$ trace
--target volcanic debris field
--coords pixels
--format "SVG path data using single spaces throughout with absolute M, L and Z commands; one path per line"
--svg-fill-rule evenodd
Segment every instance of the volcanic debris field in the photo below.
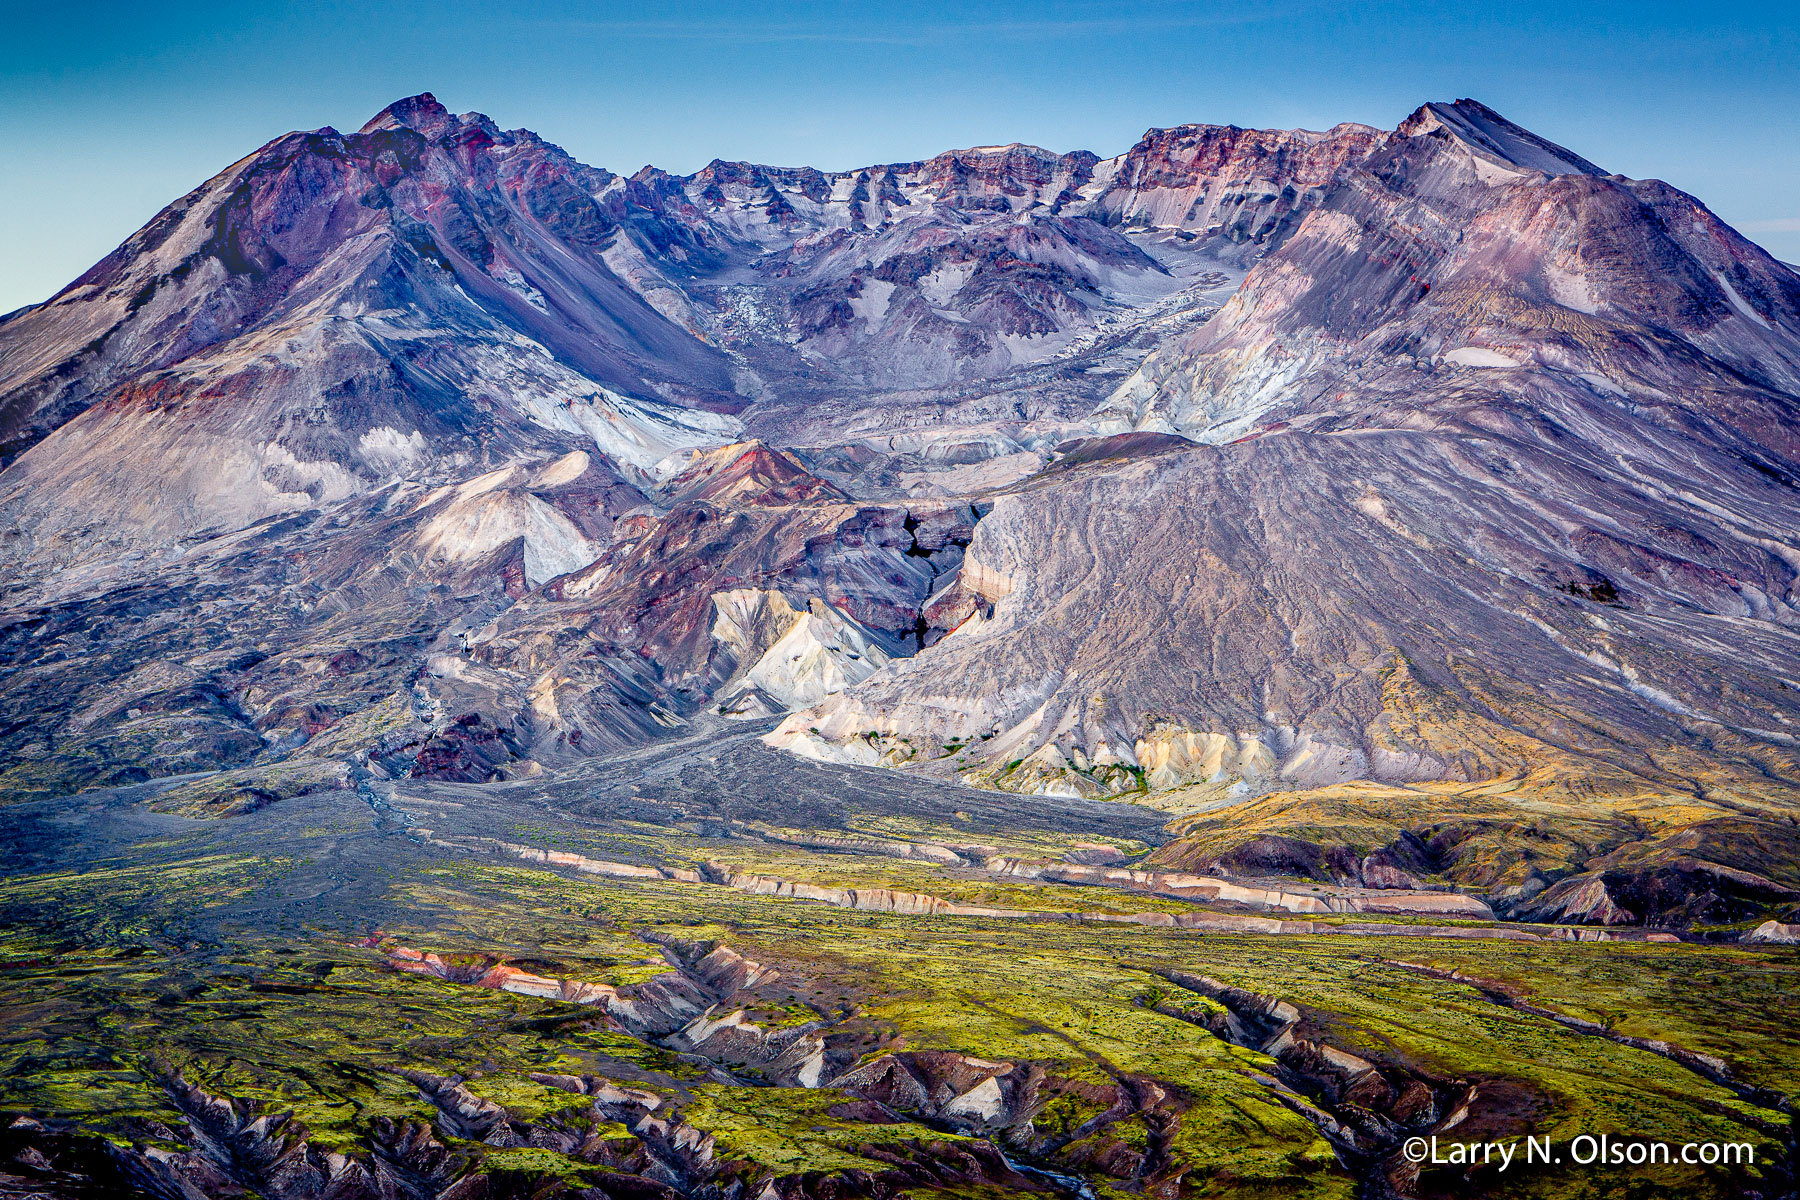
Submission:
M 1104 921 L 1103 916 L 1242 912 L 1128 886 L 1076 886 L 972 868 L 977 849 L 1037 862 L 1138 859 L 1166 837 L 1155 811 L 1126 804 L 1006 796 L 874 769 L 782 762 L 749 731 L 698 737 L 562 778 L 491 786 L 420 784 L 316 791 L 222 819 L 195 819 L 158 804 L 193 781 L 169 781 L 6 808 L 4 1039 L 0 1071 L 8 1196 L 231 1193 L 271 1196 L 1437 1196 L 1781 1195 L 1791 1188 L 1800 966 L 1793 949 L 1684 942 L 1500 940 L 1491 922 L 1364 916 L 1387 930 L 1263 934 Z M 1591 1134 L 1753 1144 L 1755 1167 L 1413 1169 L 1398 1152 L 1403 1137 L 1436 1131 L 1463 1141 Z M 828 901 L 746 890 L 748 877 L 853 891 Z M 931 912 L 923 898 L 1017 915 Z

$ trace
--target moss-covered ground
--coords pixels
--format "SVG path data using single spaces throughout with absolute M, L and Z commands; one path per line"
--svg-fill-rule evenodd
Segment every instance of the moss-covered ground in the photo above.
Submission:
M 278 854 L 197 854 L 190 838 L 145 839 L 137 857 L 10 876 L 3 889 L 7 932 L 0 994 L 0 1108 L 113 1129 L 135 1115 L 180 1128 L 162 1081 L 177 1071 L 190 1083 L 298 1118 L 318 1145 L 353 1152 L 377 1117 L 431 1121 L 431 1107 L 399 1070 L 454 1077 L 526 1122 L 579 1120 L 582 1098 L 530 1081 L 531 1072 L 602 1075 L 658 1091 L 750 1175 L 869 1169 L 865 1147 L 946 1133 L 832 1117 L 838 1093 L 720 1085 L 692 1061 L 604 1026 L 589 1009 L 397 972 L 363 941 L 376 932 L 426 951 L 503 959 L 537 973 L 627 986 L 666 970 L 649 935 L 723 944 L 782 968 L 795 990 L 794 1022 L 817 1010 L 855 1014 L 840 1030 L 869 1056 L 902 1047 L 1037 1064 L 1057 1080 L 1158 1080 L 1179 1098 L 1180 1117 L 1166 1144 L 1192 1195 L 1353 1195 L 1357 1184 L 1313 1125 L 1279 1101 L 1267 1082 L 1271 1060 L 1141 1004 L 1162 970 L 1192 971 L 1293 1002 L 1341 1047 L 1447 1079 L 1479 1081 L 1497 1101 L 1471 1119 L 1471 1135 L 1607 1133 L 1674 1140 L 1753 1140 L 1768 1161 L 1782 1149 L 1765 1131 L 1785 1121 L 1662 1057 L 1495 1005 L 1473 987 L 1407 970 L 1401 960 L 1492 980 L 1542 1004 L 1637 1036 L 1666 1038 L 1726 1060 L 1743 1081 L 1791 1093 L 1800 1087 L 1794 1052 L 1800 1014 L 1800 960 L 1791 952 L 1688 945 L 1459 943 L 1425 938 L 1255 937 L 1019 920 L 923 919 L 760 897 L 717 886 L 588 878 L 496 859 L 429 855 L 397 836 L 379 895 L 348 910 L 306 900 L 331 864 L 323 844 L 293 835 Z M 925 865 L 767 849 L 738 856 L 743 867 L 848 884 L 951 889 L 955 875 Z M 1513 1195 L 1606 1195 L 1592 1175 L 1523 1172 L 1476 1177 L 1481 1191 Z M 1731 1194 L 1744 1178 L 1664 1167 L 1634 1175 L 1633 1186 L 1674 1195 Z M 559 1177 L 584 1165 L 489 1148 L 486 1167 Z M 1073 1132 L 1099 1110 L 1064 1090 L 1040 1116 L 1042 1130 Z M 1129 1150 L 1148 1145 L 1149 1131 L 1124 1119 L 1102 1135 Z M 1033 891 L 969 882 L 968 899 L 1025 901 Z M 283 901 L 283 920 L 253 915 Z

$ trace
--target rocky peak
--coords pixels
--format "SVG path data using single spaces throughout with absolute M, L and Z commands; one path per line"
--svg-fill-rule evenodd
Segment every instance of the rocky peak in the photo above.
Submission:
M 1344 167 L 1362 161 L 1392 135 L 1372 127 L 1345 123 L 1323 133 L 1303 130 L 1249 130 L 1231 126 L 1192 124 L 1148 132 L 1129 151 L 1094 168 L 1097 184 L 1086 212 L 1102 221 L 1134 227 L 1176 228 L 1203 233 L 1210 251 L 1224 260 L 1247 263 L 1287 237 Z
M 456 125 L 456 119 L 429 91 L 396 101 L 368 121 L 359 132 L 366 134 L 382 130 L 411 129 L 429 138 L 440 137 Z
M 926 161 L 925 167 L 940 169 L 959 166 L 966 170 L 991 171 L 998 169 L 1037 169 L 1048 171 L 1064 165 L 1079 164 L 1082 160 L 1093 161 L 1095 156 L 1085 151 L 1064 155 L 1036 146 L 1016 143 L 973 147 L 945 152 Z
M 912 173 L 925 194 L 956 204 L 974 199 L 1006 199 L 1011 209 L 1051 203 L 1066 190 L 1086 182 L 1098 157 L 1086 151 L 1062 154 L 1020 143 L 977 147 L 943 153 L 918 165 Z
M 1328 131 L 1246 129 L 1234 126 L 1190 124 L 1148 131 L 1120 160 L 1119 181 L 1134 187 L 1187 187 L 1213 177 L 1233 179 L 1258 178 L 1301 186 L 1316 186 L 1329 182 L 1338 169 L 1370 152 L 1386 135 L 1382 130 L 1354 123 L 1341 123 Z
M 1604 175 L 1608 172 L 1589 161 L 1513 123 L 1477 100 L 1462 98 L 1451 104 L 1428 102 L 1402 122 L 1396 133 L 1407 138 L 1439 134 L 1461 143 L 1479 158 L 1504 168 L 1538 171 L 1548 175 L 1580 174 Z
M 771 448 L 759 440 L 751 440 L 697 452 L 687 467 L 664 486 L 671 504 L 698 500 L 721 506 L 740 504 L 780 505 L 806 501 L 837 500 L 846 498 L 840 490 L 809 472 L 792 454 Z

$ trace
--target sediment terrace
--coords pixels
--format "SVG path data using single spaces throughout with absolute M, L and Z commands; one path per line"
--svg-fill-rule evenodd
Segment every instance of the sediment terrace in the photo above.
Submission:
M 1134 870 L 994 856 L 979 860 L 979 868 L 991 876 L 1139 893 L 1203 904 L 1226 904 L 1250 909 L 1322 914 L 1376 914 L 1407 917 L 1446 916 L 1471 922 L 1460 926 L 1283 919 L 1197 909 L 1185 912 L 1125 912 L 1058 908 L 1048 895 L 1044 907 L 1014 908 L 958 903 L 936 895 L 887 887 L 836 887 L 758 874 L 708 860 L 697 869 L 623 863 L 488 838 L 444 839 L 417 825 L 409 831 L 425 844 L 461 853 L 495 853 L 593 875 L 723 886 L 754 894 L 817 902 L 858 910 L 924 916 L 1084 921 L 1266 935 L 1303 934 L 1587 941 L 1632 940 L 1675 942 L 1681 938 L 1669 932 L 1502 924 L 1481 900 L 1454 892 L 1309 887 L 1301 890 L 1186 874 Z M 896 858 L 967 864 L 963 857 L 945 847 L 834 838 L 832 848 L 843 852 L 889 854 Z

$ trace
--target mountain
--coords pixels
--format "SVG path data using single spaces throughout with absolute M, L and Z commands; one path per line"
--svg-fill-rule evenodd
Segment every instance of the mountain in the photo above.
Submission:
M 1615 765 L 1684 745 L 1704 725 L 1709 755 L 1733 748 L 1774 779 L 1792 780 L 1794 547 L 1800 279 L 1674 189 L 1616 178 L 1469 103 L 1421 109 L 1387 145 L 1341 173 L 1333 195 L 1262 259 L 1214 320 L 1158 348 L 1094 415 L 1100 431 L 1155 430 L 1206 444 L 1134 458 L 1130 468 L 1053 470 L 1002 498 L 970 547 L 996 611 L 977 628 L 792 726 L 885 732 L 957 742 L 995 734 L 994 754 L 1058 763 L 1134 764 L 1149 730 L 1228 743 L 1227 759 L 1265 759 L 1264 775 L 1311 784 L 1358 778 L 1479 778 L 1530 757 L 1438 746 L 1425 728 L 1396 739 L 1389 694 L 1398 684 L 1443 691 L 1453 708 L 1565 749 L 1591 745 Z M 1156 626 L 1204 632 L 1211 643 L 1194 674 L 1157 672 L 1168 651 L 1148 635 Z M 942 697 L 970 695 L 975 678 L 994 681 L 959 712 Z M 1582 730 L 1550 732 L 1580 713 Z
M 713 718 L 787 715 L 770 742 L 811 758 L 884 764 L 1022 794 L 1134 795 L 1192 817 L 1166 861 L 1228 870 L 1261 861 L 1368 882 L 1372 850 L 1459 831 L 1411 869 L 1527 901 L 1564 882 L 1569 920 L 1613 911 L 1647 871 L 1690 881 L 1635 905 L 1695 912 L 1800 885 L 1799 864 L 1751 856 L 1743 829 L 1789 819 L 1800 771 L 1800 279 L 1676 188 L 1618 177 L 1469 100 L 1423 106 L 1393 130 L 1259 131 L 1199 125 L 1154 131 L 1112 159 L 1010 144 L 840 173 L 716 161 L 692 176 L 590 169 L 539 138 L 419 96 L 393 104 L 352 135 L 329 129 L 281 136 L 176 202 L 64 291 L 0 322 L 1 782 L 21 797 L 197 770 L 344 763 L 377 776 L 479 781 L 552 773 Z M 1542 816 L 1553 851 L 1521 851 L 1518 824 Z M 1658 841 L 1713 820 L 1700 843 Z
M 1667 184 L 1622 178 L 1468 100 L 1423 106 L 1392 130 L 1156 129 L 1117 157 L 994 145 L 842 173 L 716 161 L 692 175 L 587 168 L 535 136 L 416 96 L 359 129 L 284 135 L 178 201 L 66 290 L 0 321 L 0 927 L 0 1192 L 8 1196 L 270 1197 L 279 1200 L 813 1200 L 915 1196 L 1786 1196 L 1794 1193 L 1800 850 L 1800 278 Z M 1582 1150 L 1605 1133 L 1656 1162 L 1516 1163 L 1521 1142 Z

